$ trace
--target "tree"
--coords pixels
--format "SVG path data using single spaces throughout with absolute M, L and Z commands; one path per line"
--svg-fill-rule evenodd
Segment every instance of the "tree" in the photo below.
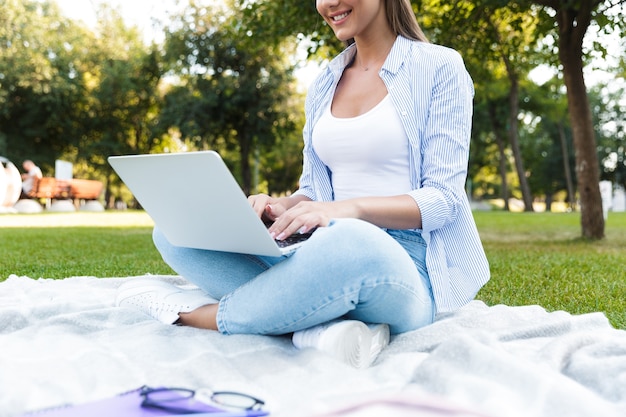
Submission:
M 601 196 L 599 188 L 599 175 L 600 171 L 596 147 L 596 140 L 593 127 L 592 117 L 583 70 L 587 55 L 584 46 L 585 35 L 592 24 L 596 25 L 600 31 L 609 32 L 617 29 L 624 33 L 626 26 L 624 6 L 624 0 L 605 1 L 595 0 L 579 0 L 575 2 L 568 0 L 529 0 L 529 4 L 535 4 L 545 7 L 554 20 L 557 30 L 557 44 L 559 60 L 561 64 L 564 82 L 567 89 L 568 111 L 572 129 L 576 161 L 576 173 L 581 209 L 581 227 L 583 237 L 590 239 L 602 239 L 604 235 L 604 221 Z M 596 41 L 593 49 L 601 53 L 605 49 Z
M 84 79 L 82 75 L 82 61 L 93 38 L 79 27 L 61 16 L 54 3 L 31 0 L 6 0 L 0 11 L 0 153 L 14 160 L 33 159 L 46 171 L 51 171 L 56 158 L 75 142 L 74 132 L 78 124 L 78 110 L 84 101 Z
M 243 23 L 247 30 L 256 38 L 268 43 L 279 44 L 287 40 L 297 40 L 307 44 L 309 55 L 324 58 L 334 56 L 344 45 L 336 38 L 333 32 L 323 20 L 316 10 L 316 5 L 314 1 L 304 3 L 287 0 L 233 0 L 233 8 L 241 12 Z
M 85 156 L 96 154 L 101 155 L 128 153 L 149 153 L 152 149 L 152 135 L 150 124 L 159 109 L 159 86 L 162 71 L 159 61 L 159 52 L 155 46 L 149 48 L 144 45 L 140 33 L 134 27 L 127 27 L 119 12 L 106 6 L 101 6 L 98 12 L 98 37 L 93 48 L 91 59 L 95 63 L 90 74 L 94 82 L 90 94 L 91 101 L 89 110 L 91 122 L 81 150 Z M 92 160 L 93 163 L 108 165 L 105 161 Z M 89 135 L 101 135 L 96 142 Z
M 151 122 L 156 117 L 160 103 L 158 90 L 161 73 L 158 50 L 144 46 L 139 30 L 127 26 L 117 10 L 102 4 L 97 11 L 97 25 L 79 64 L 81 78 L 84 84 L 81 101 L 74 103 L 75 125 L 72 133 L 73 141 L 60 156 L 74 164 L 74 174 L 80 177 L 98 179 L 105 182 L 105 199 L 108 206 L 112 207 L 115 199 L 119 197 L 120 181 L 107 162 L 107 157 L 113 155 L 151 152 L 155 144 Z
M 498 163 L 499 172 L 501 179 L 501 196 L 504 202 L 504 210 L 509 211 L 509 196 L 510 196 L 507 178 L 508 166 L 508 159 L 506 149 L 505 139 L 507 130 L 502 121 L 507 119 L 507 113 L 513 112 L 507 105 L 510 101 L 510 99 L 503 103 L 502 100 L 491 99 L 486 98 L 486 110 L 495 142 L 497 146 L 499 158 Z M 516 150 L 513 154 L 519 153 L 519 148 L 515 147 Z M 529 192 L 528 186 L 521 189 Z M 521 161 L 519 156 L 514 160 Z M 520 177 L 518 170 L 518 179 Z M 524 192 L 521 194 L 524 196 Z
M 551 211 L 554 196 L 560 191 L 566 189 L 566 177 L 563 172 L 569 172 L 570 161 L 567 154 L 562 153 L 561 136 L 559 130 L 562 126 L 554 123 L 544 117 L 536 116 L 526 113 L 525 117 L 526 122 L 520 132 L 520 138 L 523 139 L 527 136 L 531 136 L 532 140 L 524 140 L 525 145 L 522 150 L 525 158 L 528 162 L 527 167 L 530 173 L 529 181 L 537 194 L 544 197 L 546 211 Z M 568 168 L 564 171 L 564 166 Z
M 598 150 L 601 168 L 601 180 L 607 180 L 626 188 L 626 104 L 623 99 L 626 95 L 626 86 L 613 82 L 609 84 L 599 84 L 590 90 L 590 103 L 593 110 L 595 131 L 598 139 Z M 618 84 L 617 89 L 614 84 Z
M 173 74 L 178 77 L 179 83 L 165 95 L 166 102 L 160 122 L 162 130 L 177 128 L 182 138 L 195 147 L 223 149 L 227 162 L 238 164 L 235 172 L 241 176 L 243 192 L 250 193 L 256 185 L 253 181 L 253 165 L 259 163 L 259 155 L 272 149 L 279 137 L 296 130 L 295 119 L 289 115 L 293 110 L 290 99 L 295 83 L 291 71 L 293 65 L 285 57 L 294 55 L 294 50 L 289 50 L 284 43 L 260 42 L 240 19 L 238 15 L 227 11 L 203 7 L 191 2 L 189 7 L 173 21 L 172 28 L 166 36 L 165 57 Z M 289 188 L 293 188 L 294 178 Z
M 576 174 L 581 205 L 581 226 L 583 238 L 600 239 L 604 236 L 604 222 L 602 214 L 602 205 L 598 182 L 599 176 L 599 167 L 588 99 L 583 75 L 584 59 L 589 55 L 584 53 L 583 41 L 588 28 L 593 22 L 601 32 L 621 31 L 623 38 L 624 28 L 626 24 L 623 0 L 606 1 L 582 0 L 574 2 L 567 0 L 520 0 L 515 2 L 503 3 L 498 0 L 482 0 L 473 2 L 479 8 L 497 10 L 505 4 L 507 8 L 535 12 L 539 6 L 541 21 L 536 32 L 537 38 L 547 39 L 551 36 L 557 40 L 555 47 L 558 51 L 559 61 L 563 68 L 563 78 L 567 88 L 568 110 L 573 133 L 576 161 Z M 605 50 L 600 43 L 596 41 L 586 52 L 593 51 L 602 56 Z M 458 2 L 454 7 L 445 3 L 442 10 L 460 9 Z M 452 27 L 444 24 L 442 33 Z M 475 44 L 467 42 L 460 46 Z M 524 54 L 524 51 L 517 51 L 516 54 Z M 478 32 L 474 31 L 471 35 L 476 36 Z M 453 25 L 457 25 L 458 21 L 453 21 Z
M 476 101 L 493 101 L 486 109 L 491 116 L 492 124 L 500 153 L 500 170 L 503 180 L 502 190 L 506 193 L 504 165 L 504 156 L 505 144 L 502 132 L 506 132 L 506 138 L 511 149 L 524 205 L 525 211 L 533 211 L 532 194 L 528 183 L 527 174 L 519 142 L 519 119 L 520 81 L 524 80 L 537 59 L 532 52 L 537 39 L 532 35 L 539 21 L 536 11 L 513 3 L 459 0 L 453 4 L 436 0 L 421 2 L 421 13 L 424 29 L 435 42 L 453 47 L 462 53 L 476 86 Z M 504 93 L 507 99 L 505 105 L 508 110 L 506 124 L 501 124 L 502 120 L 493 118 L 503 116 L 501 111 L 496 115 L 493 99 Z
M 497 197 L 489 190 L 493 186 L 489 183 L 483 183 L 475 180 L 485 176 L 490 167 L 497 167 L 497 174 L 500 180 L 499 195 L 504 204 L 504 210 L 508 211 L 510 194 L 508 177 L 509 167 L 509 153 L 507 153 L 505 145 L 506 129 L 502 121 L 507 119 L 508 110 L 506 97 L 489 97 L 485 95 L 482 99 L 476 102 L 474 108 L 474 117 L 472 127 L 472 145 L 470 149 L 470 161 L 467 180 L 472 182 L 472 192 L 481 192 L 480 197 Z
M 151 147 L 150 121 L 156 112 L 157 89 L 160 76 L 157 51 L 147 51 L 136 29 L 126 28 L 120 14 L 105 6 L 99 12 L 99 27 L 95 33 L 61 16 L 54 2 L 30 0 L 20 1 L 8 0 L 0 11 L 0 64 L 0 139 L 0 153 L 14 160 L 33 159 L 51 176 L 56 158 L 67 160 L 74 164 L 74 176 L 101 179 L 107 183 L 106 194 L 110 196 L 110 185 L 118 180 L 105 160 L 110 154 L 150 152 Z
M 545 173 L 552 173 L 559 164 L 554 163 L 560 161 L 561 172 L 563 181 L 563 186 L 566 191 L 569 208 L 573 210 L 576 208 L 576 193 L 574 183 L 574 164 L 571 155 L 571 129 L 567 115 L 567 101 L 562 81 L 557 78 L 553 78 L 539 86 L 529 82 L 526 92 L 524 109 L 540 119 L 539 124 L 532 134 L 537 137 L 544 136 L 551 139 L 553 146 L 548 152 L 551 158 L 542 158 L 547 166 L 540 169 Z M 542 188 L 542 183 L 548 182 L 540 175 L 536 182 L 538 187 Z

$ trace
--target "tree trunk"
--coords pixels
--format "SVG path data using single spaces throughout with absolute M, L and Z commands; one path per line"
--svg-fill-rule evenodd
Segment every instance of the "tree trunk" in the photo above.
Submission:
M 241 137 L 239 141 L 240 145 L 240 163 L 242 179 L 242 190 L 246 196 L 250 195 L 252 187 L 252 171 L 250 163 L 251 144 L 252 140 L 247 137 Z
M 518 130 L 519 98 L 518 88 L 519 84 L 516 74 L 509 72 L 509 76 L 511 83 L 511 87 L 509 95 L 509 105 L 511 109 L 509 119 L 509 139 L 515 162 L 516 169 L 518 176 L 524 204 L 524 211 L 529 212 L 534 211 L 532 203 L 532 196 L 527 179 L 519 145 L 518 134 Z
M 547 192 L 545 198 L 545 211 L 547 212 L 551 212 L 552 210 L 553 197 L 553 193 L 551 192 Z
M 557 12 L 557 20 L 559 28 L 559 55 L 560 61 L 563 66 L 563 74 L 567 92 L 569 115 L 573 133 L 573 141 L 575 150 L 576 170 L 578 189 L 580 197 L 582 237 L 590 239 L 604 239 L 604 229 L 605 225 L 602 208 L 602 203 L 599 185 L 599 163 L 596 148 L 596 141 L 594 132 L 590 107 L 583 75 L 582 44 L 584 36 L 591 20 L 592 6 L 590 0 L 580 1 L 580 6 L 578 10 L 560 8 Z
M 499 153 L 499 172 L 501 179 L 501 195 L 504 202 L 504 211 L 510 211 L 509 202 L 508 200 L 509 196 L 507 178 L 507 168 L 505 148 L 504 142 L 501 135 L 502 127 L 497 118 L 495 106 L 496 104 L 490 101 L 488 105 L 489 116 Z
M 533 211 L 532 196 L 527 179 L 519 145 L 518 134 L 519 96 L 519 81 L 517 73 L 510 59 L 507 51 L 503 50 L 500 54 L 506 69 L 510 83 L 509 98 L 509 140 L 514 158 L 516 170 L 519 180 L 522 197 L 524 204 L 524 211 Z M 494 35 L 499 45 L 503 45 L 497 25 L 490 20 Z
M 576 204 L 575 191 L 570 167 L 569 160 L 569 153 L 564 129 L 563 124 L 559 121 L 558 126 L 559 137 L 562 153 L 564 168 L 564 174 L 566 182 L 567 196 L 568 205 L 571 210 L 575 210 Z

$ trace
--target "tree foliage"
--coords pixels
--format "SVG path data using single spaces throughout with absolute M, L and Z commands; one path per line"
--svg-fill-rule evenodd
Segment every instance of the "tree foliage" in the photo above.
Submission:
M 601 169 L 601 179 L 610 181 L 626 190 L 626 117 L 626 103 L 624 99 L 626 95 L 626 86 L 622 85 L 616 88 L 606 84 L 601 84 L 591 89 L 590 94 L 590 102 L 593 112 L 594 129 L 598 140 L 598 151 Z
M 85 84 L 82 72 L 92 35 L 61 15 L 54 4 L 29 0 L 6 0 L 0 11 L 0 153 L 16 161 L 31 159 L 37 161 L 45 170 L 50 170 L 56 157 L 75 142 L 74 132 L 79 123 L 79 110 L 86 100 Z
M 315 0 L 303 3 L 290 0 L 234 0 L 234 7 L 241 12 L 242 20 L 248 31 L 257 39 L 263 39 L 264 42 L 278 44 L 288 40 L 298 40 L 306 45 L 309 55 L 318 58 L 330 58 L 342 49 L 342 43 L 336 39 L 334 34 L 317 12 Z
M 146 51 L 137 30 L 126 27 L 119 13 L 104 5 L 99 11 L 99 27 L 93 32 L 62 16 L 53 2 L 27 0 L 23 1 L 9 0 L 0 11 L 0 43 L 7 48 L 0 48 L 0 139 L 0 152 L 13 160 L 34 159 L 49 175 L 53 175 L 54 160 L 61 158 L 74 163 L 74 176 L 115 181 L 105 157 L 112 154 L 150 152 L 150 119 L 157 110 L 159 73 L 158 56 L 155 51 Z
M 293 51 L 286 51 L 284 43 L 260 42 L 235 13 L 193 3 L 171 22 L 173 29 L 167 33 L 165 45 L 165 60 L 170 71 L 181 81 L 165 95 L 165 104 L 160 120 L 161 129 L 177 129 L 193 148 L 222 150 L 241 178 L 244 192 L 257 191 L 259 180 L 254 181 L 254 166 L 259 164 L 259 155 L 269 153 L 281 138 L 294 138 L 290 133 L 296 129 L 298 119 L 291 116 L 295 81 L 292 75 L 293 64 L 286 59 L 287 54 L 293 55 Z M 290 173 L 289 179 L 283 186 L 294 187 L 297 177 Z
M 590 53 L 584 49 L 584 40 L 590 26 L 595 25 L 600 32 L 611 32 L 617 29 L 623 34 L 626 29 L 625 14 L 622 1 L 581 0 L 574 3 L 568 0 L 527 0 L 532 4 L 544 6 L 552 17 L 557 31 L 556 35 L 559 61 L 562 66 L 562 74 L 567 91 L 568 111 L 573 134 L 576 160 L 576 174 L 581 207 L 581 226 L 583 238 L 600 239 L 604 237 L 604 219 L 599 184 L 600 169 L 596 149 L 596 140 L 587 90 L 583 70 L 586 59 Z M 607 52 L 601 44 L 595 43 L 593 50 L 601 56 Z
M 533 211 L 534 194 L 530 186 L 528 160 L 522 156 L 523 140 L 522 123 L 520 119 L 523 93 L 522 89 L 530 72 L 539 63 L 552 63 L 550 53 L 539 48 L 539 43 L 551 28 L 542 9 L 521 2 L 477 1 L 460 0 L 452 4 L 435 0 L 421 2 L 421 9 L 428 16 L 424 18 L 427 32 L 432 33 L 436 42 L 450 45 L 461 52 L 475 81 L 477 104 L 485 101 L 484 105 L 477 105 L 477 111 L 487 111 L 485 117 L 491 120 L 492 135 L 497 145 L 503 197 L 507 209 L 508 187 L 506 180 L 508 173 L 507 151 L 510 150 L 525 210 Z M 507 98 L 505 103 L 497 104 L 503 98 Z M 502 104 L 507 110 L 503 113 Z
M 505 3 L 498 0 L 458 1 L 453 4 L 440 2 L 436 0 L 424 0 L 420 4 L 424 10 L 437 9 L 439 13 L 426 13 L 425 25 L 432 28 L 435 39 L 443 39 L 470 57 L 468 62 L 480 62 L 471 58 L 476 51 L 487 63 L 494 61 L 494 53 L 503 64 L 510 83 L 509 98 L 510 118 L 507 128 L 522 188 L 527 171 L 522 165 L 515 143 L 517 126 L 519 81 L 530 68 L 523 64 L 541 62 L 549 64 L 555 61 L 549 54 L 558 58 L 558 63 L 562 68 L 562 78 L 566 87 L 569 116 L 575 148 L 577 181 L 582 213 L 581 223 L 583 237 L 600 240 L 604 235 L 602 204 L 598 182 L 600 169 L 596 152 L 596 144 L 583 72 L 584 63 L 594 54 L 601 57 L 607 50 L 599 43 L 595 42 L 590 50 L 584 50 L 583 43 L 588 29 L 593 23 L 600 32 L 620 31 L 623 38 L 624 28 L 624 13 L 622 2 L 602 2 L 594 0 L 582 0 L 578 2 L 555 0 L 523 0 Z M 538 19 L 531 27 L 526 24 L 528 17 L 535 15 Z M 536 46 L 542 46 L 543 54 L 534 53 Z M 541 40 L 544 44 L 534 44 L 533 39 Z M 473 74 L 485 74 L 478 69 Z M 529 203 L 525 197 L 527 208 Z
M 98 11 L 97 37 L 93 41 L 88 59 L 91 64 L 84 72 L 84 77 L 87 81 L 87 101 L 81 109 L 80 126 L 75 129 L 76 146 L 66 151 L 65 158 L 74 162 L 78 168 L 74 174 L 85 177 L 97 177 L 107 184 L 106 199 L 110 207 L 118 196 L 121 183 L 108 164 L 106 158 L 111 155 L 150 153 L 155 143 L 152 131 L 153 120 L 159 112 L 160 100 L 158 89 L 161 76 L 158 51 L 154 48 L 147 49 L 143 43 L 140 34 L 135 28 L 127 28 L 119 12 L 103 5 Z
M 90 29 L 61 15 L 52 0 L 4 0 L 0 12 L 0 154 L 14 160 L 35 159 L 50 175 L 55 158 L 73 161 L 76 175 L 106 180 L 110 201 L 121 196 L 123 188 L 105 161 L 110 154 L 159 152 L 214 148 L 222 153 L 246 190 L 284 193 L 296 187 L 301 161 L 302 96 L 295 90 L 292 70 L 297 63 L 295 55 L 305 49 L 310 60 L 320 62 L 334 56 L 343 47 L 315 10 L 315 2 L 301 3 L 283 0 L 226 0 L 224 8 L 215 8 L 215 2 L 192 0 L 166 23 L 164 45 L 145 45 L 137 29 L 127 26 L 116 10 L 103 5 L 98 11 L 98 26 Z M 413 5 L 420 24 L 431 41 L 455 48 L 461 53 L 474 80 L 476 93 L 468 187 L 476 198 L 521 197 L 529 207 L 536 198 L 549 199 L 565 194 L 573 208 L 577 196 L 581 204 L 583 237 L 600 238 L 602 234 L 599 194 L 595 192 L 599 178 L 625 183 L 624 140 L 624 89 L 615 83 L 587 89 L 583 69 L 609 52 L 601 37 L 608 33 L 624 42 L 624 1 L 520 0 L 508 3 L 497 0 L 414 0 Z M 557 75 L 542 86 L 528 77 L 539 64 Z M 621 47 L 614 74 L 624 76 L 626 58 Z M 587 37 L 588 30 L 598 34 L 597 40 Z

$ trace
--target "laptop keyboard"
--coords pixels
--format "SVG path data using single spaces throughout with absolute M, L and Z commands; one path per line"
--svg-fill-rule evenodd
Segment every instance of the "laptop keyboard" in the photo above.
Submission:
M 276 242 L 280 248 L 283 248 L 306 240 L 312 235 L 312 231 L 311 233 L 300 233 L 294 234 L 282 240 L 276 240 Z

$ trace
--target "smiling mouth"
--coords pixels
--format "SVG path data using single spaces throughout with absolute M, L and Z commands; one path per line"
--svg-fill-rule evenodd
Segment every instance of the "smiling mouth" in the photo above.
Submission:
M 349 12 L 345 12 L 339 15 L 335 16 L 334 17 L 333 15 L 332 20 L 336 22 L 341 20 L 348 16 L 351 13 Z

